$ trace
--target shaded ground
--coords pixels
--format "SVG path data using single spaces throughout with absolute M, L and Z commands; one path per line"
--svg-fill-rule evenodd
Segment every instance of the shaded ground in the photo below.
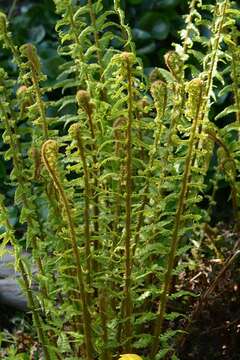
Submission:
M 224 259 L 229 259 L 229 263 L 225 262 L 221 262 L 218 258 L 210 260 L 203 258 L 199 270 L 194 274 L 185 279 L 185 287 L 187 283 L 189 290 L 195 291 L 202 294 L 208 294 L 205 298 L 202 296 L 203 301 L 195 303 L 192 308 L 192 312 L 190 316 L 193 321 L 182 330 L 186 330 L 190 333 L 179 341 L 179 345 L 180 351 L 179 356 L 181 360 L 240 360 L 240 268 L 239 239 L 238 234 L 225 230 L 221 230 L 222 234 L 222 240 L 220 240 L 219 248 Z M 219 251 L 216 246 L 215 252 Z
M 203 306 L 192 325 L 189 334 L 185 339 L 180 355 L 180 360 L 221 360 L 240 360 L 240 299 L 239 276 L 239 269 L 235 267 L 232 271 L 228 271 L 220 282 L 215 292 Z

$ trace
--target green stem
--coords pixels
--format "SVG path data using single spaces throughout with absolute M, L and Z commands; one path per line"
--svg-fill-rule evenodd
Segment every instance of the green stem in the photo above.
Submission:
M 236 57 L 235 58 L 236 51 L 239 51 L 239 49 L 236 50 L 233 46 L 230 46 L 230 48 L 232 55 L 232 76 L 233 84 L 234 96 L 237 109 L 236 114 L 236 119 L 239 126 L 240 124 L 240 94 L 238 80 L 239 75 L 238 72 L 237 68 L 238 64 Z
M 220 41 L 222 34 L 222 30 L 224 22 L 224 19 L 227 8 L 228 1 L 226 0 L 224 3 L 223 9 L 221 15 L 221 19 L 218 30 L 216 36 L 216 40 L 214 43 L 214 51 L 212 55 L 211 60 L 210 66 L 208 72 L 208 78 L 206 88 L 206 92 L 205 97 L 206 105 L 209 100 L 211 91 L 212 90 L 212 86 L 214 74 L 214 70 L 217 65 L 218 53 L 218 52 Z M 205 116 L 205 111 L 203 111 L 203 116 Z
M 67 197 L 60 179 L 57 173 L 52 166 L 49 161 L 47 155 L 47 149 L 49 145 L 54 142 L 52 140 L 48 140 L 43 144 L 42 149 L 42 153 L 43 161 L 60 195 L 67 219 L 69 234 L 72 246 L 73 254 L 75 258 L 76 264 L 76 272 L 81 304 L 82 304 L 83 316 L 83 323 L 85 339 L 86 351 L 86 356 L 87 360 L 93 360 L 93 349 L 91 331 L 91 318 L 90 313 L 88 308 L 87 299 L 88 298 L 84 281 L 84 276 L 81 264 L 80 256 L 77 241 L 74 223 L 72 215 L 72 211 Z M 78 330 L 81 331 L 81 329 Z
M 98 161 L 96 156 L 97 150 L 96 140 L 95 129 L 93 119 L 92 112 L 90 109 L 86 109 L 86 112 L 92 140 L 93 141 L 92 148 L 93 171 L 93 176 L 92 174 L 93 179 L 94 185 L 93 184 L 94 192 L 93 191 L 92 196 L 94 199 L 94 204 L 93 208 L 94 220 L 93 224 L 94 230 L 94 237 L 96 238 L 94 241 L 94 250 L 96 254 L 98 253 L 99 249 L 99 242 L 98 238 L 99 234 L 99 196 L 98 192 L 99 180 L 98 182 L 99 172 L 97 167 Z M 95 260 L 94 265 L 94 272 L 95 274 L 98 270 L 98 264 Z
M 36 100 L 38 107 L 42 124 L 43 133 L 44 137 L 44 140 L 47 140 L 49 136 L 48 131 L 48 126 L 45 111 L 43 102 L 41 96 L 41 94 L 38 81 L 35 70 L 33 66 L 31 66 L 32 80 L 34 87 L 35 90 Z
M 79 57 L 81 62 L 83 63 L 84 61 L 84 57 L 82 47 L 79 40 L 78 35 L 78 31 L 76 27 L 75 20 L 74 22 L 73 10 L 72 5 L 69 5 L 69 14 L 70 24 L 74 35 L 75 43 L 77 44 L 79 51 L 80 56 Z
M 134 42 L 133 42 L 131 30 L 127 24 L 125 24 L 125 15 L 123 10 L 121 9 L 120 0 L 114 0 L 114 9 L 115 11 L 118 15 L 120 23 L 123 38 L 126 42 L 125 47 L 124 45 L 125 50 L 129 51 L 134 54 L 135 54 L 135 49 Z
M 207 79 L 206 90 L 203 97 L 203 107 L 202 116 L 200 120 L 200 124 L 199 126 L 198 133 L 201 134 L 203 130 L 204 120 L 208 116 L 210 104 L 209 104 L 211 96 L 211 92 L 213 87 L 214 70 L 217 66 L 218 60 L 218 53 L 220 41 L 222 34 L 222 30 L 224 22 L 224 19 L 227 8 L 228 1 L 226 0 L 224 3 L 223 9 L 221 15 L 221 20 L 218 27 L 215 37 L 213 45 L 213 50 L 210 64 L 209 69 L 206 69 L 207 73 Z M 196 149 L 197 149 L 201 146 L 199 138 L 196 144 Z M 193 159 L 193 164 L 195 163 L 195 159 Z M 220 4 L 215 5 L 220 7 Z
M 103 346 L 103 350 L 101 356 L 101 360 L 111 360 L 112 358 L 110 353 L 108 349 L 108 337 L 107 318 L 107 303 L 106 298 L 107 300 L 107 294 L 106 289 L 103 289 L 99 297 L 99 307 L 101 319 L 102 335 Z
M 132 312 L 131 284 L 131 262 L 132 264 L 131 255 L 131 216 L 132 194 L 132 133 L 131 135 L 132 129 L 133 98 L 133 94 L 131 72 L 131 66 L 129 60 L 130 59 L 126 59 L 127 65 L 127 71 L 128 93 L 128 112 L 127 135 L 126 150 L 126 205 L 125 209 L 126 213 L 125 224 L 125 233 L 126 231 L 125 240 L 125 283 L 124 287 L 125 317 L 125 336 L 126 340 L 125 347 L 125 351 L 131 351 L 131 346 L 130 341 L 132 330 L 131 318 Z
M 196 139 L 196 135 L 199 121 L 201 113 L 201 108 L 202 89 L 201 87 L 201 92 L 195 118 L 193 121 L 192 129 L 189 144 L 185 165 L 177 208 L 175 216 L 175 220 L 171 242 L 171 246 L 168 261 L 161 298 L 159 305 L 156 323 L 155 322 L 154 337 L 150 358 L 154 358 L 158 350 L 159 344 L 159 338 L 161 334 L 169 293 L 170 285 L 171 287 L 172 274 L 174 266 L 178 242 L 179 240 L 179 231 L 181 227 L 182 223 L 182 217 L 184 209 L 186 202 L 186 197 L 191 171 L 191 164 L 194 151 L 194 144 Z
M 154 161 L 160 142 L 163 128 L 162 124 L 162 120 L 165 114 L 167 103 L 167 90 L 163 96 L 164 100 L 161 108 L 159 106 L 157 97 L 155 100 L 155 106 L 157 111 L 157 115 L 155 120 L 156 124 L 156 131 L 153 146 L 149 156 L 148 169 L 146 176 L 146 183 L 143 190 L 143 196 L 142 201 L 140 207 L 138 211 L 139 214 L 137 219 L 137 223 L 136 230 L 133 243 L 132 252 L 132 259 L 134 259 L 135 252 L 139 242 L 141 229 L 143 224 L 144 218 L 144 211 L 145 207 L 148 203 L 149 199 L 148 194 L 151 176 L 151 171 Z
M 52 358 L 48 350 L 47 340 L 46 339 L 43 331 L 41 318 L 40 317 L 38 313 L 37 307 L 35 304 L 34 298 L 29 284 L 28 277 L 25 271 L 24 266 L 21 260 L 19 260 L 18 264 L 24 283 L 29 305 L 32 313 L 34 322 L 37 330 L 39 340 L 43 347 L 44 354 L 46 360 L 52 360 Z
M 13 0 L 13 1 L 8 13 L 8 18 L 10 19 L 11 18 L 16 7 L 17 3 L 18 0 Z
M 187 51 L 189 46 L 189 40 L 192 29 L 192 21 L 195 14 L 195 9 L 197 0 L 192 0 L 189 6 L 190 11 L 189 13 L 188 20 L 186 28 L 186 33 L 183 44 L 183 51 L 185 55 Z
M 90 182 L 90 178 L 86 159 L 83 142 L 80 132 L 80 131 L 79 127 L 76 132 L 76 140 L 80 155 L 83 166 L 84 178 L 84 186 L 85 184 L 84 191 L 85 191 L 84 198 L 85 202 L 84 215 L 84 222 L 85 244 L 85 250 L 87 265 L 87 271 L 88 285 L 90 285 L 91 265 L 91 252 L 90 245 L 91 241 L 90 236 L 90 201 L 91 195 Z

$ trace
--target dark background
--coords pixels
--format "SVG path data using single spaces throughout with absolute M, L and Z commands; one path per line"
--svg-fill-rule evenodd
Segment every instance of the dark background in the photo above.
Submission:
M 144 62 L 145 68 L 161 65 L 164 53 L 170 48 L 172 42 L 177 41 L 178 37 L 178 30 L 184 25 L 182 15 L 188 12 L 187 0 L 123 0 L 121 3 L 126 15 L 127 20 L 132 29 L 138 55 L 141 56 Z M 57 17 L 54 12 L 55 6 L 53 0 L 0 0 L 0 9 L 9 14 L 11 21 L 11 30 L 17 43 L 22 44 L 26 42 L 31 42 L 37 45 L 41 56 L 44 60 L 44 65 L 48 76 L 53 77 L 56 73 L 56 47 L 57 37 L 54 28 Z M 113 0 L 103 0 L 106 9 L 110 9 L 113 5 Z M 75 2 L 83 3 L 83 0 L 79 0 Z

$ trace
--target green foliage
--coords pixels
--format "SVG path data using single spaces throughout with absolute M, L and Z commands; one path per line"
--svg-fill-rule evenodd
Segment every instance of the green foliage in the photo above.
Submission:
M 210 221 L 214 194 L 222 177 L 230 184 L 232 205 L 237 224 L 239 219 L 239 183 L 237 177 L 239 166 L 239 52 L 237 48 L 239 33 L 236 23 L 239 12 L 234 3 L 228 0 L 218 0 L 215 5 L 205 5 L 196 0 L 191 1 L 185 29 L 181 33 L 182 42 L 164 56 L 166 69 L 157 68 L 146 79 L 141 60 L 137 57 L 131 31 L 118 1 L 114 1 L 113 9 L 106 11 L 101 0 L 85 2 L 81 6 L 70 0 L 54 0 L 59 17 L 56 24 L 59 41 L 58 53 L 61 59 L 56 81 L 48 82 L 35 47 L 29 43 L 17 47 L 10 31 L 6 16 L 0 12 L 1 45 L 11 53 L 18 75 L 8 74 L 6 69 L 0 68 L 0 112 L 6 161 L 11 161 L 12 171 L 8 180 L 15 192 L 14 203 L 19 211 L 19 221 L 24 229 L 17 237 L 15 227 L 10 223 L 6 200 L 1 196 L 2 253 L 8 243 L 16 250 L 16 267 L 22 275 L 22 286 L 27 295 L 37 337 L 46 359 L 110 359 L 123 353 L 138 353 L 148 359 L 163 359 L 173 348 L 173 342 L 182 329 L 167 329 L 169 324 L 186 315 L 169 309 L 169 301 L 192 295 L 187 291 L 174 289 L 173 280 L 187 265 L 192 243 L 200 240 L 201 230 Z M 210 112 L 214 103 L 228 93 L 233 101 L 212 121 Z M 38 266 L 38 275 L 31 274 L 30 265 L 22 260 L 21 251 L 26 248 L 32 252 L 32 262 Z M 209 168 L 213 173 L 213 195 L 209 194 L 207 183 Z M 230 115 L 230 122 L 217 127 L 214 121 Z M 209 208 L 204 211 L 200 205 L 201 201 L 210 199 Z M 33 292 L 31 284 L 34 280 L 38 284 L 39 292 Z M 217 158 L 217 165 L 211 169 L 213 151 Z M 53 91 L 57 99 L 51 100 Z M 210 35 L 204 36 L 207 28 Z

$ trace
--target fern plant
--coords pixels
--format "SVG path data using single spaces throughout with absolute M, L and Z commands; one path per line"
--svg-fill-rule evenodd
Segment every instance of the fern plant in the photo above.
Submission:
M 105 10 L 101 0 L 89 0 L 82 6 L 71 0 L 55 1 L 56 13 L 61 16 L 56 25 L 59 41 L 59 54 L 64 60 L 58 79 L 50 89 L 46 84 L 46 78 L 41 69 L 41 62 L 33 45 L 25 44 L 18 48 L 14 43 L 6 16 L 0 12 L 1 45 L 8 49 L 18 69 L 18 78 L 9 78 L 6 69 L 0 68 L 0 110 L 6 161 L 11 161 L 12 171 L 7 180 L 15 192 L 14 200 L 1 196 L 1 255 L 10 243 L 16 252 L 16 267 L 21 273 L 23 290 L 27 296 L 37 338 L 46 359 L 117 359 L 123 352 L 122 358 L 162 359 L 174 352 L 173 359 L 177 358 L 176 339 L 182 328 L 169 328 L 169 321 L 176 323 L 187 314 L 170 310 L 169 302 L 188 294 L 176 289 L 177 275 L 187 267 L 192 248 L 199 239 L 201 231 L 210 221 L 215 191 L 221 178 L 230 184 L 232 206 L 238 232 L 239 208 L 239 183 L 237 175 L 239 168 L 239 53 L 237 46 L 239 31 L 236 22 L 240 12 L 235 3 L 229 0 L 217 0 L 214 5 L 207 5 L 197 0 L 190 1 L 185 29 L 180 32 L 180 42 L 164 56 L 166 68 L 155 68 L 148 78 L 136 53 L 130 29 L 118 1 L 114 2 L 111 10 Z M 13 203 L 17 207 L 22 230 L 20 235 L 8 220 L 8 205 Z M 212 119 L 211 110 L 223 96 L 228 96 L 232 103 Z M 32 253 L 32 264 L 27 264 L 20 254 L 25 248 Z M 213 174 L 214 188 L 209 190 L 209 168 Z M 37 264 L 38 273 L 33 276 L 30 267 Z M 200 205 L 202 201 L 210 202 L 207 210 Z M 228 123 L 218 124 L 223 117 L 228 117 Z M 39 286 L 37 291 L 30 286 L 34 282 Z M 218 161 L 212 166 L 213 154 Z

